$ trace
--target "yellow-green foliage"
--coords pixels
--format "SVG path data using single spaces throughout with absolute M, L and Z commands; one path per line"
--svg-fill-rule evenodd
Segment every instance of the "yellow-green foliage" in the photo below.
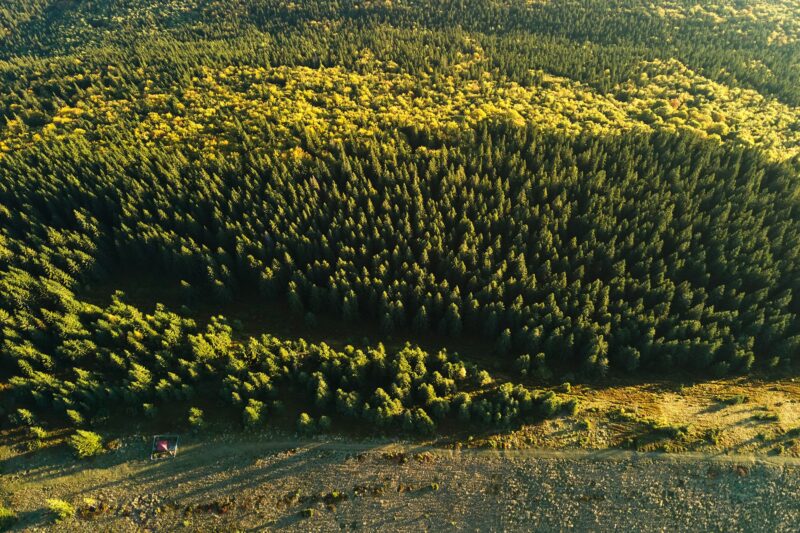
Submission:
M 792 0 L 781 0 L 741 2 L 730 0 L 715 0 L 717 1 L 700 3 L 660 2 L 656 5 L 651 4 L 652 12 L 663 18 L 667 18 L 671 20 L 690 21 L 697 23 L 710 23 L 716 25 L 724 24 L 740 27 L 757 20 L 774 28 L 768 37 L 768 44 L 778 46 L 796 42 L 800 36 L 800 3 Z
M 86 458 L 98 455 L 104 453 L 103 440 L 101 436 L 95 433 L 85 430 L 77 430 L 69 439 L 69 444 L 77 458 Z
M 76 511 L 74 507 L 69 503 L 63 500 L 57 499 L 47 499 L 46 502 L 48 508 L 52 514 L 56 522 L 60 522 L 73 517 Z
M 159 90 L 148 80 L 135 102 L 127 98 L 115 98 L 112 90 L 96 83 L 102 76 L 114 76 L 116 67 L 109 65 L 101 72 L 75 75 L 74 83 L 89 77 L 95 84 L 72 106 L 61 106 L 41 129 L 25 127 L 18 119 L 11 119 L 0 137 L 0 154 L 31 143 L 45 143 L 64 136 L 97 136 L 96 149 L 113 146 L 112 136 L 122 125 L 147 146 L 175 144 L 211 160 L 237 150 L 237 131 L 256 136 L 264 123 L 278 124 L 278 140 L 270 145 L 256 148 L 285 158 L 300 159 L 310 157 L 296 142 L 304 134 L 328 144 L 353 136 L 369 137 L 408 126 L 424 126 L 457 137 L 462 129 L 484 122 L 533 123 L 543 128 L 574 134 L 586 131 L 598 134 L 613 134 L 634 129 L 688 129 L 721 139 L 762 147 L 775 159 L 785 159 L 800 153 L 800 111 L 750 89 L 732 88 L 700 76 L 676 60 L 642 62 L 641 77 L 616 87 L 611 94 L 604 95 L 579 82 L 539 72 L 540 85 L 526 86 L 485 76 L 480 79 L 463 79 L 457 75 L 469 62 L 453 66 L 453 74 L 436 80 L 392 71 L 391 66 L 370 59 L 374 69 L 362 74 L 339 67 L 328 68 L 231 66 L 221 69 L 205 67 L 185 85 Z
M 747 145 L 759 146 L 776 159 L 788 158 L 800 153 L 800 109 L 786 105 L 774 99 L 768 98 L 751 89 L 733 88 L 710 80 L 692 71 L 677 60 L 663 61 L 643 62 L 641 78 L 617 88 L 617 96 L 625 95 L 625 107 L 629 116 L 640 116 L 652 126 L 667 129 L 686 128 L 726 140 L 735 140 Z

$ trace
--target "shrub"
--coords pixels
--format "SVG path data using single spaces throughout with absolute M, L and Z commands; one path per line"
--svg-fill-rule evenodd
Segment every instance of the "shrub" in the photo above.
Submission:
M 297 424 L 298 431 L 304 434 L 309 434 L 313 433 L 314 429 L 314 420 L 305 412 L 300 414 Z
M 328 431 L 331 429 L 332 423 L 330 417 L 329 417 L 325 415 L 321 415 L 318 421 L 318 425 L 321 431 Z
M 552 372 L 547 365 L 546 361 L 546 357 L 544 353 L 538 353 L 535 357 L 531 364 L 531 367 L 529 372 L 532 377 L 542 380 L 548 380 L 552 378 Z
M 576 415 L 579 410 L 580 405 L 578 399 L 574 398 L 570 398 L 570 399 L 563 402 L 562 405 L 564 409 L 567 414 L 572 416 Z
M 205 422 L 203 418 L 204 414 L 202 410 L 193 406 L 189 411 L 188 421 L 191 427 L 195 430 L 199 430 L 205 427 Z
M 42 440 L 47 438 L 49 433 L 41 427 L 37 426 L 34 426 L 29 428 L 28 432 L 30 436 L 38 440 Z
M 483 370 L 477 374 L 477 382 L 478 386 L 482 387 L 491 384 L 493 380 L 487 371 Z
M 523 377 L 527 376 L 530 368 L 531 362 L 531 357 L 528 353 L 520 356 L 515 360 L 514 367 L 517 372 Z
M 561 406 L 561 403 L 555 395 L 551 393 L 549 393 L 544 396 L 539 408 L 540 415 L 546 418 L 550 418 L 556 415 L 558 411 Z
M 623 367 L 629 372 L 635 372 L 640 366 L 641 355 L 638 349 L 629 346 L 625 346 L 620 351 L 620 361 Z
M 746 395 L 742 394 L 726 397 L 717 396 L 714 399 L 719 402 L 728 405 L 739 405 L 747 402 L 748 398 Z
M 435 430 L 436 426 L 432 419 L 428 415 L 424 409 L 418 408 L 413 411 L 414 427 L 415 431 L 421 434 L 426 435 L 432 434 Z
M 17 410 L 13 420 L 16 424 L 20 425 L 31 426 L 35 425 L 36 421 L 35 415 L 29 410 L 21 408 Z
M 709 442 L 714 445 L 719 445 L 722 435 L 722 430 L 719 428 L 711 428 L 705 431 L 705 439 Z M 761 435 L 763 438 L 763 434 L 758 434 Z
M 430 409 L 432 414 L 435 419 L 440 420 L 444 419 L 450 411 L 450 404 L 447 399 L 443 398 L 437 398 L 430 403 Z
M 264 403 L 251 398 L 248 402 L 248 404 L 245 408 L 243 417 L 245 426 L 251 428 L 257 427 L 262 420 L 262 415 L 264 411 Z
M 775 413 L 771 413 L 757 413 L 751 417 L 755 420 L 768 422 L 769 421 L 779 421 L 780 419 L 779 415 Z
M 28 451 L 34 451 L 39 449 L 44 446 L 43 440 L 47 438 L 48 434 L 44 429 L 38 426 L 33 426 L 28 428 L 28 434 L 30 438 L 25 444 Z
M 65 501 L 58 499 L 48 499 L 46 502 L 48 508 L 54 516 L 56 523 L 65 520 L 74 516 L 76 511 L 72 505 Z
M 302 511 L 302 516 L 306 518 L 310 518 L 314 516 L 316 512 L 313 508 L 307 508 Z
M 84 421 L 84 417 L 77 411 L 73 410 L 67 410 L 66 412 L 67 416 L 70 420 L 73 426 L 79 426 L 83 425 Z
M 12 510 L 2 506 L 0 506 L 0 530 L 5 530 L 10 528 L 17 520 L 17 516 Z
M 95 433 L 84 430 L 78 430 L 70 437 L 69 442 L 70 447 L 78 458 L 86 458 L 98 455 L 104 452 L 102 437 Z
M 463 422 L 469 422 L 471 414 L 470 413 L 470 409 L 471 403 L 462 403 L 458 408 L 458 419 Z

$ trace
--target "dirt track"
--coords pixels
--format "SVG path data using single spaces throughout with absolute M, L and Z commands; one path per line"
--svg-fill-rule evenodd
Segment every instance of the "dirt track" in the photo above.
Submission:
M 76 518 L 55 527 L 64 531 L 119 530 L 249 530 L 332 531 L 349 530 L 434 531 L 451 530 L 486 531 L 555 531 L 570 528 L 598 531 L 615 528 L 642 531 L 795 531 L 800 521 L 800 459 L 720 456 L 645 454 L 622 451 L 456 451 L 386 443 L 275 441 L 239 437 L 186 443 L 178 459 L 160 462 L 145 461 L 146 445 L 143 439 L 132 439 L 121 450 L 90 462 L 75 462 L 56 449 L 28 456 L 11 456 L 4 448 L 2 491 L 22 517 L 18 529 L 52 528 L 42 506 L 45 498 L 60 497 L 88 511 L 83 498 L 92 498 L 99 515 L 91 520 Z

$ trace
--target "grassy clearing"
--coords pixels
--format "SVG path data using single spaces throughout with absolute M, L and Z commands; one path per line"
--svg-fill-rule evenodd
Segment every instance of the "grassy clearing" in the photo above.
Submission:
M 645 451 L 699 451 L 798 456 L 800 451 L 795 435 L 800 424 L 800 382 L 795 378 L 763 381 L 744 377 L 698 383 L 676 389 L 674 383 L 668 381 L 644 383 L 620 382 L 603 385 L 573 385 L 570 395 L 582 405 L 578 414 L 525 427 L 505 435 L 498 434 L 475 440 L 471 444 L 499 447 L 530 447 L 603 449 L 613 447 L 627 447 Z

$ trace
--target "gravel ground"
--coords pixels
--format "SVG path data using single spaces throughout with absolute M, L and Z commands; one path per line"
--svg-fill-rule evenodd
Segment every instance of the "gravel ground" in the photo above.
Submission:
M 337 443 L 317 444 L 303 443 L 293 447 L 254 441 L 245 443 L 198 443 L 174 460 L 154 463 L 137 459 L 139 451 L 130 446 L 87 467 L 61 468 L 54 457 L 29 464 L 23 457 L 4 461 L 3 492 L 23 517 L 17 529 L 78 531 L 271 530 L 304 531 L 563 531 L 605 531 L 621 529 L 640 531 L 797 531 L 800 526 L 800 466 L 792 460 L 770 462 L 744 458 L 612 453 L 448 451 L 417 447 Z M 60 497 L 78 506 L 80 516 L 54 526 L 41 508 L 45 498 Z

